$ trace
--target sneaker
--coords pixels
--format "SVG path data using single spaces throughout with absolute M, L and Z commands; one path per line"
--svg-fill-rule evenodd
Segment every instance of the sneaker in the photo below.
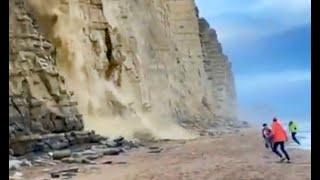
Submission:
M 286 163 L 290 164 L 292 162 L 289 160 L 287 160 Z
M 285 158 L 281 158 L 281 160 L 279 162 L 281 163 L 285 161 Z

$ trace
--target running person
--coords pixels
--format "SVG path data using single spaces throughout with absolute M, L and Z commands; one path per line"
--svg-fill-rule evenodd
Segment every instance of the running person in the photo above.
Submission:
M 296 137 L 296 136 L 298 129 L 297 124 L 295 122 L 291 121 L 289 123 L 289 130 L 291 133 L 292 138 L 299 146 L 300 144 L 300 143 Z
M 265 147 L 268 148 L 270 147 L 271 151 L 272 149 L 272 131 L 265 122 L 263 125 L 262 132 L 262 136 L 264 139 L 265 143 Z
M 283 127 L 277 119 L 278 118 L 274 118 L 273 121 L 272 125 L 273 141 L 273 152 L 278 155 L 281 159 L 280 162 L 282 162 L 286 159 L 287 159 L 287 163 L 290 163 L 290 158 L 288 154 L 285 149 L 285 142 L 288 141 L 287 133 Z M 283 158 L 283 156 L 277 149 L 279 145 L 282 152 L 285 156 L 285 158 Z

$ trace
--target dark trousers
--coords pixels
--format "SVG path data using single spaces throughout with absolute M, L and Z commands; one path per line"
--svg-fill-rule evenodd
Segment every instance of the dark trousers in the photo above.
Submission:
M 292 132 L 291 135 L 292 135 L 292 139 L 298 144 L 300 145 L 300 143 L 296 137 L 296 132 Z
M 266 137 L 264 138 L 265 142 L 265 147 L 268 148 L 270 147 L 271 151 L 273 149 L 273 145 L 272 140 L 271 138 Z
M 285 156 L 287 160 L 290 160 L 290 158 L 288 154 L 285 149 L 284 145 L 284 141 L 280 142 L 275 142 L 273 146 L 273 152 L 279 156 L 281 158 L 283 157 L 281 153 L 277 150 L 277 149 L 280 144 L 280 148 L 282 152 Z

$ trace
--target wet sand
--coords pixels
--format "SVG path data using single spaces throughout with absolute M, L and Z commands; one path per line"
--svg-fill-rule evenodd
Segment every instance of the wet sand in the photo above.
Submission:
M 64 166 L 73 167 L 80 167 L 80 172 L 71 179 L 82 180 L 181 180 L 262 180 L 266 179 L 271 180 L 307 180 L 311 179 L 311 151 L 300 150 L 296 149 L 287 149 L 292 159 L 292 164 L 282 163 L 278 163 L 279 158 L 269 150 L 265 148 L 259 133 L 249 130 L 238 134 L 224 135 L 220 137 L 201 137 L 195 140 L 183 141 L 169 141 L 156 143 L 151 145 L 160 147 L 164 150 L 159 153 L 148 153 L 147 147 L 138 149 L 118 156 L 106 156 L 96 161 L 101 163 L 106 161 L 121 162 L 127 162 L 124 164 L 76 165 L 67 165 L 63 164 L 55 166 L 30 168 L 24 171 L 24 178 L 34 180 L 39 179 L 49 178 L 49 174 L 43 171 L 44 168 L 51 169 L 58 169 Z

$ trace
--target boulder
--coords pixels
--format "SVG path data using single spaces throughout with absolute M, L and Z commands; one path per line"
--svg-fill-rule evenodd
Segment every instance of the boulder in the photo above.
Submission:
M 52 154 L 52 158 L 55 159 L 61 159 L 66 157 L 70 157 L 71 155 L 71 150 L 67 149 L 64 150 L 54 151 L 51 153 L 49 154 Z
M 9 170 L 19 170 L 21 167 L 22 161 L 18 160 L 9 160 Z
M 29 161 L 25 159 L 21 160 L 11 159 L 13 160 L 9 160 L 9 170 L 18 170 L 22 167 L 25 166 L 23 167 L 28 166 L 28 167 L 32 166 L 32 163 Z
M 121 146 L 122 145 L 114 141 L 110 140 L 104 140 L 99 142 L 101 143 L 99 144 L 102 144 L 106 146 L 107 147 L 108 147 L 112 148 Z
M 66 157 L 68 158 L 63 158 L 61 161 L 65 163 L 67 163 L 74 164 L 72 163 L 81 164 L 95 164 L 95 163 L 88 159 L 84 157 Z
M 113 139 L 113 141 L 118 143 L 123 141 L 124 139 L 125 138 L 121 136 L 119 137 L 115 137 L 117 138 Z
M 118 148 L 109 148 L 102 150 L 103 151 L 103 155 L 117 155 L 122 152 L 122 149 Z
M 162 152 L 162 149 L 156 149 L 148 151 L 148 153 L 158 153 Z

